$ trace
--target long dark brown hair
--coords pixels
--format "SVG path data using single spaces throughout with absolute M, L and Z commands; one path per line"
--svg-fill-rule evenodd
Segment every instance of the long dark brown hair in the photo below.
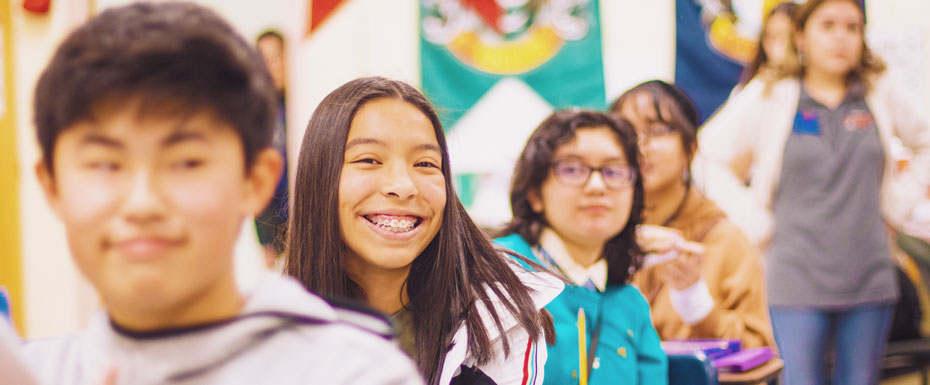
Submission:
M 431 122 L 442 153 L 442 169 L 447 197 L 438 234 L 413 262 L 405 285 L 409 301 L 405 306 L 412 313 L 417 365 L 429 384 L 437 382 L 454 333 L 463 323 L 468 330 L 468 354 L 480 364 L 487 363 L 493 356 L 493 347 L 479 313 L 479 302 L 484 304 L 497 328 L 503 336 L 500 309 L 490 305 L 488 290 L 534 339 L 542 332 L 541 317 L 530 296 L 530 289 L 523 285 L 511 268 L 513 262 L 498 250 L 467 214 L 453 187 L 446 139 L 436 113 L 421 93 L 407 84 L 378 77 L 369 77 L 350 81 L 329 94 L 315 110 L 306 130 L 299 154 L 287 254 L 286 272 L 298 279 L 310 290 L 322 296 L 366 301 L 366 293 L 343 269 L 342 256 L 347 248 L 341 236 L 338 212 L 338 188 L 350 124 L 359 108 L 369 101 L 386 98 L 401 100 L 419 109 Z M 503 337 L 504 355 L 510 355 L 511 345 Z
M 529 198 L 530 193 L 539 191 L 544 181 L 549 177 L 554 154 L 558 148 L 573 139 L 579 129 L 602 127 L 608 127 L 615 135 L 618 142 L 623 150 L 627 161 L 636 171 L 632 208 L 626 225 L 617 235 L 606 242 L 602 252 L 608 266 L 608 285 L 619 285 L 627 283 L 630 277 L 641 265 L 641 253 L 635 239 L 635 228 L 641 221 L 641 212 L 643 207 L 644 191 L 638 165 L 638 155 L 636 134 L 631 124 L 623 118 L 615 117 L 597 111 L 571 110 L 561 110 L 555 112 L 542 122 L 531 135 L 516 163 L 510 193 L 511 207 L 513 218 L 497 235 L 502 236 L 517 233 L 529 244 L 535 246 L 539 244 L 541 230 L 548 225 L 544 215 L 533 210 Z
M 650 97 L 655 121 L 663 123 L 679 134 L 682 147 L 687 160 L 684 172 L 685 195 L 672 215 L 665 219 L 663 225 L 666 226 L 679 216 L 687 201 L 692 183 L 690 171 L 690 165 L 693 160 L 697 146 L 698 114 L 697 110 L 690 98 L 678 87 L 660 80 L 650 80 L 640 84 L 623 93 L 611 106 L 611 112 L 615 114 L 621 114 L 622 107 L 627 101 L 632 102 L 638 95 L 645 94 Z

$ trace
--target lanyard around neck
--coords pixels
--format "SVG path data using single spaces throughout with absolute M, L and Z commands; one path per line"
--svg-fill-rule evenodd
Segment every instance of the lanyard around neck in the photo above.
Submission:
M 540 245 L 537 248 L 538 253 L 542 256 L 545 261 L 550 267 L 554 268 L 559 275 L 565 280 L 573 283 L 577 286 L 584 287 L 591 290 L 597 292 L 601 292 L 590 278 L 583 284 L 579 284 L 571 279 L 568 275 L 558 264 L 550 254 Z
M 586 350 L 586 373 L 590 376 L 596 355 L 603 316 L 603 300 L 599 298 L 597 308 L 598 310 L 594 329 L 591 335 L 591 343 Z M 573 282 L 549 253 L 540 245 L 537 247 L 537 251 L 543 258 L 548 265 L 556 270 L 555 273 L 560 274 L 566 281 Z M 579 285 L 595 292 L 600 293 L 600 290 L 594 285 L 593 281 L 589 278 L 584 285 Z

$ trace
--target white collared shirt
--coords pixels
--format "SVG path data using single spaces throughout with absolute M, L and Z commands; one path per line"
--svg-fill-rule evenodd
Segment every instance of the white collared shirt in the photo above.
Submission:
M 605 290 L 607 281 L 607 261 L 602 257 L 588 267 L 585 267 L 577 263 L 569 254 L 563 242 L 555 232 L 550 228 L 546 227 L 541 231 L 539 244 L 558 266 L 559 269 L 565 274 L 567 279 L 577 286 L 584 286 L 590 280 L 598 290 L 602 292 Z M 546 257 L 539 260 L 545 261 Z

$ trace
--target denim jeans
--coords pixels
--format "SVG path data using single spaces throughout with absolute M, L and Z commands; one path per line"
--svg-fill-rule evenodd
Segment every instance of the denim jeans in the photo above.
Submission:
M 827 309 L 803 307 L 775 306 L 769 307 L 779 353 L 785 364 L 782 376 L 782 385 L 825 385 L 831 383 L 825 360 L 828 352 L 834 352 L 832 383 L 846 385 L 877 384 L 881 358 L 884 352 L 893 311 L 893 304 L 870 304 L 842 309 Z

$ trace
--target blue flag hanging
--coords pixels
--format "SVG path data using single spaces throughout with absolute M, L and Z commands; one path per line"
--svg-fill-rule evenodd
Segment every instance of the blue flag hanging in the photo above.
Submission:
M 695 103 L 702 123 L 727 99 L 732 89 L 738 82 L 744 63 L 750 61 L 755 50 L 758 26 L 751 28 L 741 27 L 739 23 L 749 24 L 753 20 L 757 20 L 756 24 L 761 24 L 762 0 L 758 0 L 758 17 L 754 18 L 749 15 L 737 15 L 734 7 L 723 4 L 730 1 L 710 0 L 676 0 L 676 41 L 675 82 Z M 754 30 L 751 34 L 744 31 Z
M 744 64 L 750 62 L 755 54 L 761 29 L 765 15 L 779 3 L 793 0 L 676 0 L 676 39 L 675 82 L 696 104 L 701 124 L 727 100 L 734 86 L 738 83 Z M 864 10 L 865 0 L 860 0 Z

